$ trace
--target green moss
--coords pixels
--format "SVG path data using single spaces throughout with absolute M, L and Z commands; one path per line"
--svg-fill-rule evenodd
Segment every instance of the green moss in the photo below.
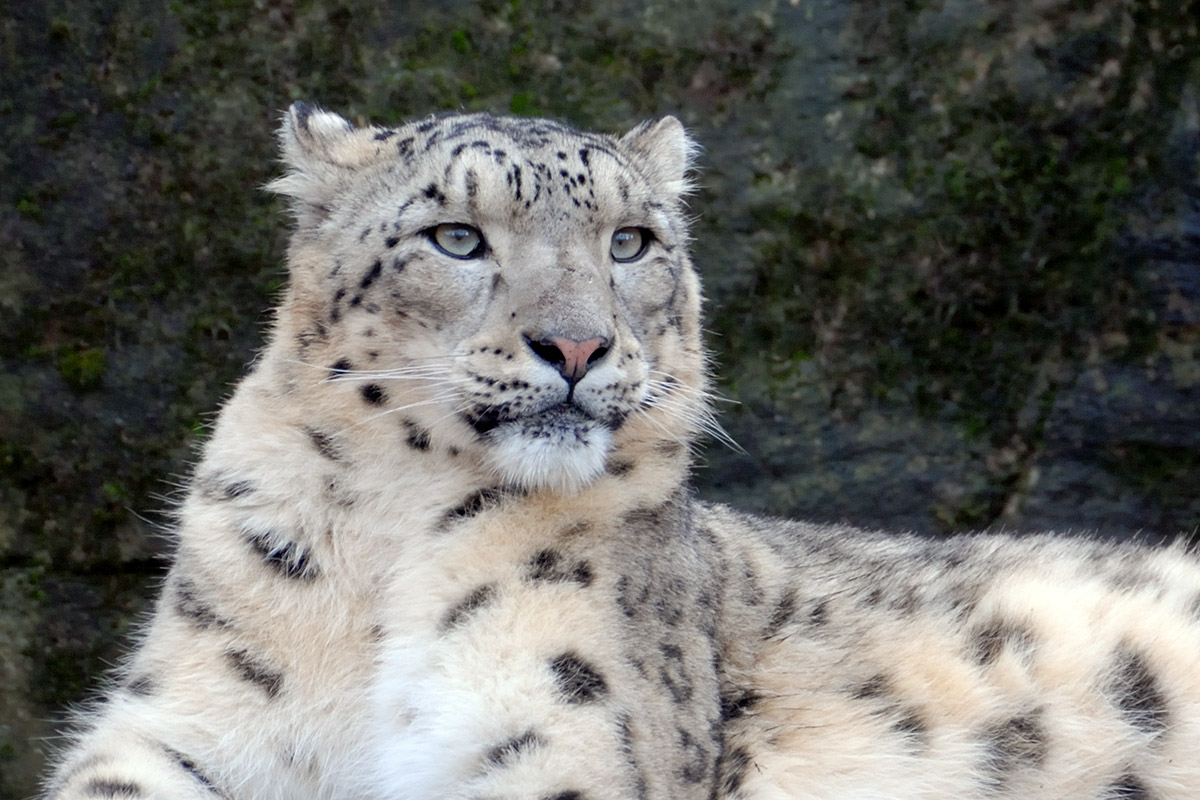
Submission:
M 60 352 L 57 361 L 58 370 L 69 385 L 78 390 L 92 390 L 101 385 L 106 367 L 107 358 L 104 350 L 98 347 L 68 348 Z
M 857 3 L 862 56 L 872 75 L 846 80 L 838 125 L 854 151 L 815 165 L 787 159 L 754 179 L 762 204 L 753 209 L 757 242 L 749 291 L 722 296 L 718 329 L 739 332 L 724 339 L 734 363 L 760 357 L 764 341 L 771 356 L 787 361 L 796 352 L 812 354 L 830 381 L 837 413 L 853 416 L 866 398 L 907 397 L 926 416 L 955 418 L 966 437 L 980 440 L 982 451 L 1019 443 L 1020 461 L 1036 451 L 1056 393 L 1096 341 L 1125 341 L 1129 359 L 1154 351 L 1154 325 L 1147 321 L 1138 255 L 1124 246 L 1142 205 L 1152 203 L 1167 183 L 1187 184 L 1189 175 L 1163 171 L 1171 114 L 1138 110 L 1148 96 L 1160 110 L 1183 103 L 1187 71 L 1164 61 L 1146 44 L 1152 37 L 1180 34 L 1171 8 L 1140 6 L 1132 35 L 1119 4 L 1101 3 L 1087 19 L 1052 7 L 1038 13 L 1004 12 L 1004 25 L 930 26 L 921 15 Z M 1021 464 L 993 473 L 991 488 L 939 517 L 952 526 L 982 524 L 999 511 Z M 1030 25 L 1055 34 L 1055 45 L 1033 50 L 1022 44 Z M 1200 54 L 1194 30 L 1187 45 Z
M 49 38 L 52 43 L 57 44 L 64 44 L 68 42 L 72 39 L 74 32 L 72 24 L 69 20 L 61 18 L 55 18 L 50 21 L 49 30 Z
M 27 198 L 21 198 L 16 204 L 16 211 L 22 215 L 39 222 L 43 221 L 44 217 L 44 213 L 41 205 L 34 200 Z
M 544 113 L 539 108 L 532 92 L 519 92 L 514 94 L 509 104 L 509 111 L 514 114 L 522 116 L 535 116 Z

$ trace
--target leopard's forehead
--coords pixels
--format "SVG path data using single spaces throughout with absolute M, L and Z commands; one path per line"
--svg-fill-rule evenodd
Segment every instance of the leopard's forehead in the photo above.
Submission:
M 377 141 L 394 141 L 398 155 L 403 159 L 435 153 L 446 153 L 455 158 L 469 148 L 484 150 L 502 149 L 504 155 L 515 157 L 544 154 L 556 150 L 568 152 L 577 148 L 600 151 L 618 159 L 618 143 L 609 136 L 581 131 L 563 123 L 551 120 L 498 116 L 485 113 L 462 114 L 454 113 L 441 115 L 410 123 L 402 128 L 381 130 L 374 135 Z
M 662 217 L 663 197 L 643 170 L 644 158 L 630 152 L 618 138 L 576 130 L 563 123 L 475 113 L 434 116 L 396 128 L 376 128 L 361 144 L 376 151 L 374 168 L 360 171 L 331 204 L 339 217 L 386 214 L 418 226 L 444 221 L 477 222 L 500 220 L 514 232 L 536 230 L 545 235 L 564 231 L 566 226 L 587 230 L 623 224 L 650 224 L 652 217 Z M 659 206 L 659 212 L 646 208 L 647 202 Z
M 518 228 L 549 230 L 542 224 L 573 219 L 596 229 L 610 224 L 652 226 L 646 217 L 659 217 L 658 228 L 685 231 L 684 198 L 691 186 L 687 175 L 694 147 L 679 122 L 670 116 L 644 123 L 620 137 L 584 132 L 557 121 L 499 116 L 483 113 L 437 115 L 396 127 L 357 127 L 340 116 L 299 104 L 290 109 L 279 132 L 288 172 L 269 187 L 291 198 L 300 228 L 316 232 L 351 226 L 355 218 L 386 213 L 419 224 L 494 220 L 515 223 Z M 449 211 L 457 218 L 432 219 Z

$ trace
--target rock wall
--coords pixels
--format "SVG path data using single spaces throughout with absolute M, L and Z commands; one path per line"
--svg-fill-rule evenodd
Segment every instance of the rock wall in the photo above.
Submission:
M 0 800 L 29 796 L 62 709 L 85 698 L 120 652 L 162 569 L 170 507 L 213 412 L 252 356 L 283 278 L 281 209 L 258 188 L 276 172 L 272 132 L 281 109 L 302 97 L 364 120 L 391 122 L 453 107 L 556 116 L 583 126 L 619 131 L 652 114 L 676 113 L 704 144 L 696 235 L 727 427 L 747 453 L 709 446 L 697 479 L 703 495 L 766 511 L 943 535 L 969 528 L 1052 528 L 1118 537 L 1196 535 L 1200 512 L 1200 10 L 1193 1 L 941 0 L 742 2 L 501 0 L 410 2 L 153 3 L 147 0 L 15 3 L 0 20 L 0 524 Z

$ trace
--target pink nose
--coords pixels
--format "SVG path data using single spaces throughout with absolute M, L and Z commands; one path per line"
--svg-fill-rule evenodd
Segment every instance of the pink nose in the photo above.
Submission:
M 597 337 L 582 341 L 576 341 L 562 336 L 549 336 L 539 339 L 527 338 L 528 344 L 535 354 L 548 363 L 556 367 L 569 384 L 573 385 L 584 377 L 592 365 L 602 359 L 608 350 L 608 340 L 603 337 Z

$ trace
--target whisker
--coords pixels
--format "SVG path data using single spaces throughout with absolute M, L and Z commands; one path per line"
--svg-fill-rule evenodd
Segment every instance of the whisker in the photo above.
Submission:
M 461 384 L 468 383 L 469 379 L 451 376 L 446 373 L 438 373 L 434 372 L 422 373 L 417 371 L 400 373 L 394 370 L 380 370 L 378 371 L 365 371 L 343 372 L 329 378 L 330 382 L 368 381 L 411 380 L 415 381 L 436 380 Z
M 299 359 L 289 359 L 284 362 L 300 366 L 307 369 L 327 373 L 332 371 L 341 374 L 367 372 L 387 372 L 435 368 L 444 368 L 448 370 L 454 366 L 451 362 L 456 359 L 463 357 L 467 354 L 446 354 L 448 355 L 413 358 L 406 357 L 406 364 L 379 370 L 359 370 L 355 369 L 335 370 L 329 364 L 312 362 Z
M 706 401 L 717 398 L 715 393 L 689 386 L 677 380 L 667 373 L 657 370 L 650 370 L 649 375 L 661 375 L 670 380 L 652 379 L 649 383 L 646 401 L 650 406 L 659 408 L 675 419 L 688 423 L 732 450 L 742 454 L 747 452 L 721 425 Z
M 407 404 L 394 408 L 389 408 L 371 415 L 354 424 L 352 427 L 357 427 L 382 418 L 391 414 L 408 410 L 414 408 L 432 405 L 438 405 L 454 398 L 455 394 L 445 394 Z

